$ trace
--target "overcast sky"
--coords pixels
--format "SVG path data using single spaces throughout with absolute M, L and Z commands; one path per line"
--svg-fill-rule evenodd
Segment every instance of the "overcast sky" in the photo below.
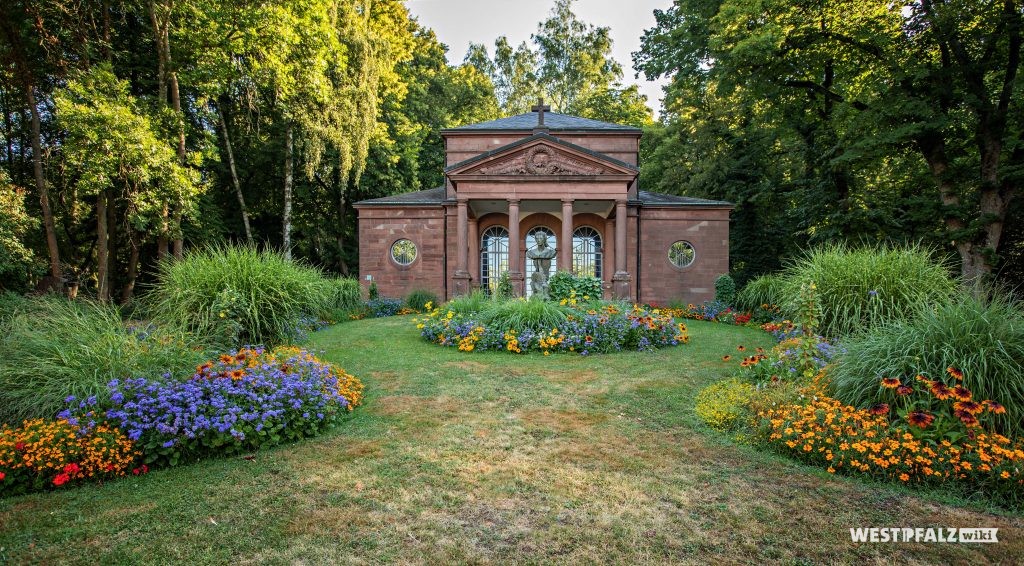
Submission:
M 451 63 L 461 63 L 470 42 L 486 44 L 492 56 L 494 40 L 504 34 L 513 46 L 525 41 L 535 32 L 540 21 L 546 18 L 554 5 L 554 0 L 406 0 L 407 9 L 425 26 L 433 29 L 441 42 L 449 47 L 448 58 Z M 610 27 L 613 41 L 613 56 L 625 69 L 625 84 L 637 83 L 657 116 L 661 106 L 661 87 L 666 81 L 648 82 L 642 77 L 634 79 L 631 53 L 639 50 L 642 31 L 654 26 L 653 9 L 669 9 L 673 0 L 577 0 L 572 7 L 580 19 L 593 25 Z

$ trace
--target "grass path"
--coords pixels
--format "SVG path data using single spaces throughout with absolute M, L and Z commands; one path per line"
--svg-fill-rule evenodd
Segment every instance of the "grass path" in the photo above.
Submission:
M 692 397 L 701 386 L 722 377 L 735 362 L 720 361 L 739 344 L 769 346 L 768 338 L 755 330 L 702 323 L 691 323 L 692 344 L 655 353 L 584 357 L 462 353 L 419 342 L 408 317 L 345 323 L 314 335 L 311 346 L 367 382 L 367 404 L 328 436 L 258 453 L 255 458 L 214 460 L 93 487 L 0 500 L 0 562 L 124 563 L 186 561 L 192 563 L 462 562 L 751 563 L 1024 563 L 1024 520 L 933 494 L 915 495 L 899 488 L 837 477 L 732 443 L 703 428 L 692 414 Z M 901 544 L 850 544 L 850 526 L 999 526 L 999 545 Z

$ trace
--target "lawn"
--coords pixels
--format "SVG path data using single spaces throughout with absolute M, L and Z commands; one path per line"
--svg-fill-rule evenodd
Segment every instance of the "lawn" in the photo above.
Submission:
M 690 322 L 691 344 L 655 352 L 585 357 L 463 353 L 422 343 L 408 317 L 347 322 L 313 335 L 310 346 L 366 382 L 366 404 L 328 435 L 241 458 L 212 460 L 98 486 L 0 500 L 0 562 L 134 563 L 139 562 L 497 562 L 791 562 L 1024 562 L 1024 518 L 934 493 L 914 494 L 898 487 L 836 477 L 729 441 L 701 426 L 691 409 L 699 387 L 726 375 L 737 364 L 736 346 L 769 346 L 772 340 L 760 331 L 717 324 Z M 851 544 L 848 528 L 866 526 L 1000 527 L 1000 544 Z

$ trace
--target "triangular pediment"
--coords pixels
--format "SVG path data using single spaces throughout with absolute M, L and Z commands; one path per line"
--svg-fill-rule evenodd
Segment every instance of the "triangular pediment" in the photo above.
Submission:
M 535 135 L 450 167 L 446 172 L 449 176 L 568 176 L 635 175 L 637 172 L 635 167 L 607 156 L 544 134 Z

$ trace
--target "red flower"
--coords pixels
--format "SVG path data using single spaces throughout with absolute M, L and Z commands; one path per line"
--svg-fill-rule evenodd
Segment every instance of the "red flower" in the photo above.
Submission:
M 910 424 L 914 426 L 917 426 L 923 429 L 928 427 L 935 419 L 934 416 L 924 411 L 916 410 L 911 412 L 907 415 L 907 419 Z
M 148 473 L 149 470 L 147 465 L 143 464 L 141 468 L 143 474 Z
M 105 468 L 105 471 L 109 473 L 110 472 L 114 472 L 116 468 L 113 464 L 110 464 L 108 463 Z
M 885 403 L 878 403 L 869 408 L 869 412 L 874 415 L 884 415 L 888 413 L 890 409 L 889 405 Z
M 70 480 L 70 476 L 66 473 L 61 473 L 56 476 L 53 480 L 53 484 L 56 486 L 61 486 L 66 483 Z
M 2 481 L 4 480 L 6 476 L 4 472 L 0 472 L 0 481 Z
M 961 401 L 967 401 L 971 400 L 972 396 L 972 392 L 965 387 L 958 385 L 952 389 L 952 396 Z
M 959 401 L 954 404 L 954 409 L 963 411 L 972 415 L 976 415 L 981 413 L 985 409 L 982 405 L 973 401 Z
M 973 427 L 978 426 L 978 419 L 968 413 L 965 412 L 959 416 L 960 420 L 968 427 Z
M 24 451 L 26 448 L 26 444 L 23 442 L 17 442 L 15 445 L 15 449 L 18 451 Z
M 987 407 L 989 411 L 995 414 L 1005 414 L 1006 410 L 1004 406 L 997 402 L 991 401 L 985 401 L 983 404 Z
M 945 400 L 951 397 L 953 393 L 953 390 L 946 386 L 944 383 L 936 381 L 932 384 L 931 389 L 933 396 L 940 400 Z
M 902 385 L 896 388 L 896 392 L 898 395 L 905 396 L 912 394 L 915 390 L 911 387 L 906 385 Z
M 64 473 L 71 475 L 76 474 L 80 472 L 80 466 L 76 463 L 68 463 L 64 468 Z

